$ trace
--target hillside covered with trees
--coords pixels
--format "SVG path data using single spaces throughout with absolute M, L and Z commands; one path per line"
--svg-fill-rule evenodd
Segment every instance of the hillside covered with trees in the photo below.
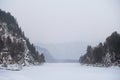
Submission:
M 99 43 L 99 45 L 95 47 L 88 46 L 87 49 L 87 50 L 86 54 L 80 57 L 80 63 L 87 64 L 98 64 L 102 66 L 110 66 L 115 65 L 116 66 L 120 66 L 120 34 L 116 32 L 114 32 L 108 37 L 107 37 L 105 42 L 103 43 Z
M 15 18 L 8 12 L 2 11 L 0 8 L 0 64 L 2 64 L 2 65 L 7 67 L 8 64 L 18 64 L 22 65 L 26 66 L 24 65 L 34 64 L 38 64 L 44 62 L 45 62 L 44 56 L 43 54 L 39 54 L 37 50 L 36 52 L 35 46 L 31 43 L 30 42 L 28 38 L 24 35 L 24 33 L 19 26 Z

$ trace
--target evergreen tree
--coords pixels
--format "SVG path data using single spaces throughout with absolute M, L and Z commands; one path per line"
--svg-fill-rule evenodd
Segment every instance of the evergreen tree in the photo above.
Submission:
M 1 35 L 0 37 L 0 52 L 4 47 L 4 43 L 1 38 Z

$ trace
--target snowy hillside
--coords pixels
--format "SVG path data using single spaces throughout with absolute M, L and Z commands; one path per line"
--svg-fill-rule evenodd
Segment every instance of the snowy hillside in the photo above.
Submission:
M 71 63 L 48 63 L 41 66 L 38 66 L 24 67 L 23 70 L 19 71 L 10 71 L 0 70 L 0 80 L 120 80 L 120 69 L 117 67 L 111 67 L 107 68 L 99 67 L 85 66 L 85 65 L 83 66 L 79 64 Z
M 36 50 L 33 44 L 31 44 L 29 40 L 25 35 L 24 33 L 19 26 L 15 18 L 8 12 L 2 11 L 0 8 L 0 68 L 5 69 L 3 68 L 7 69 L 11 69 L 9 68 L 14 69 L 10 67 L 12 67 L 12 66 L 16 67 L 16 65 L 26 66 L 27 65 L 35 64 L 39 64 L 45 61 L 44 59 L 44 55 L 43 54 L 39 54 Z
M 87 48 L 86 54 L 84 54 L 84 55 L 80 57 L 80 62 L 84 64 L 95 64 L 93 65 L 97 64 L 101 64 L 103 66 L 108 66 L 106 67 L 114 65 L 115 66 L 120 66 L 120 35 L 119 33 L 115 31 L 116 32 L 114 32 L 109 36 L 107 37 L 104 43 L 99 43 L 97 46 L 93 47 L 89 45 Z

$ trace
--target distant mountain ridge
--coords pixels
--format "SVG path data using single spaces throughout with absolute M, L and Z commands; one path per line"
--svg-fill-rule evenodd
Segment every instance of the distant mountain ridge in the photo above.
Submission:
M 40 54 L 44 54 L 46 62 L 51 63 L 78 63 L 80 61 L 77 59 L 73 60 L 75 59 L 58 59 L 53 57 L 49 51 L 45 48 L 43 48 L 39 46 L 35 46 L 37 51 L 39 51 Z
M 36 46 L 41 46 L 39 47 L 44 48 L 48 50 L 49 51 L 48 56 L 50 54 L 54 59 L 55 61 L 54 62 L 61 63 L 65 63 L 69 62 L 67 63 L 79 62 L 79 56 L 83 54 L 78 54 L 80 53 L 84 53 L 86 49 L 85 48 L 87 47 L 87 43 L 83 42 L 69 42 L 67 43 L 58 43 L 56 44 L 52 43 L 54 44 L 50 43 L 52 44 L 47 43 L 49 44 L 36 43 Z M 46 53 L 45 55 L 47 55 Z
M 49 63 L 78 63 L 80 61 L 76 59 L 77 60 L 69 59 L 58 59 L 53 57 L 49 51 L 45 48 L 43 48 L 39 46 L 35 46 L 37 51 L 39 51 L 40 54 L 44 54 L 46 62 Z
M 39 46 L 35 46 L 37 51 L 41 54 L 44 54 L 46 62 L 51 63 L 56 62 L 56 60 L 54 58 L 46 48 L 43 48 Z

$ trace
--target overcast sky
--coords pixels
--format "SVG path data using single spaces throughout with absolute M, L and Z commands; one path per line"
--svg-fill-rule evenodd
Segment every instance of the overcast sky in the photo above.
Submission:
M 63 43 L 67 42 L 84 41 L 104 41 L 106 37 L 112 33 L 113 31 L 117 31 L 120 32 L 120 1 L 118 0 L 0 0 L 0 8 L 3 10 L 11 12 L 11 13 L 17 20 L 19 24 L 25 33 L 27 37 L 29 37 L 31 42 L 36 43 Z

